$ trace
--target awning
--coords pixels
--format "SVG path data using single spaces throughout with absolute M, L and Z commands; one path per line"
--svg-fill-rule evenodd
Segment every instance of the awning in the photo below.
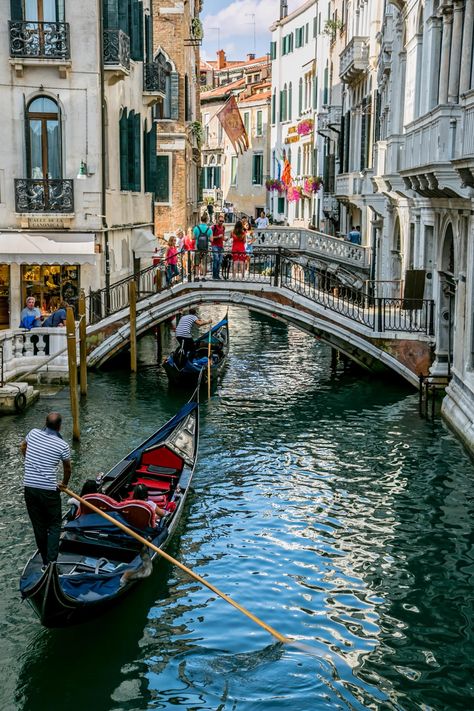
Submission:
M 136 258 L 151 258 L 155 252 L 155 248 L 159 246 L 157 238 L 150 229 L 141 228 L 137 228 L 132 230 L 131 246 Z
M 96 261 L 95 246 L 95 237 L 93 233 L 48 233 L 47 235 L 36 233 L 18 232 L 0 232 L 0 263 L 30 264 L 56 264 L 60 265 L 87 264 L 95 265 Z

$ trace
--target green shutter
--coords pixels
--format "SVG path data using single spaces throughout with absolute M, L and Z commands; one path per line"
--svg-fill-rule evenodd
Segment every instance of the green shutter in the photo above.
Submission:
M 138 40 L 139 44 L 139 54 L 138 61 L 143 61 L 144 57 L 145 50 L 144 39 L 144 19 L 143 4 L 142 0 L 139 0 L 138 4 L 139 22 L 138 28 L 139 28 Z
M 114 30 L 118 28 L 119 24 L 119 19 L 118 0 L 103 0 L 103 22 L 104 30 Z
M 288 90 L 288 120 L 292 121 L 292 82 L 290 82 Z
M 151 17 L 148 13 L 144 18 L 145 22 L 145 61 L 150 64 L 153 60 L 153 47 L 152 28 Z
M 156 157 L 157 136 L 156 133 L 156 123 L 153 123 L 150 131 L 144 134 L 144 145 L 145 154 L 144 158 L 145 172 L 145 191 L 153 193 L 156 189 L 157 166 Z
M 170 119 L 175 120 L 179 120 L 179 74 L 176 72 L 171 72 L 170 77 Z
M 130 55 L 133 60 L 138 61 L 143 61 L 143 4 L 138 0 L 133 0 L 130 9 Z
M 10 0 L 10 19 L 13 21 L 22 21 L 23 19 L 22 0 Z
M 318 76 L 314 76 L 313 83 L 313 109 L 315 110 L 317 109 L 318 91 Z
M 134 150 L 135 140 L 134 142 L 135 119 L 135 111 L 131 110 L 128 115 L 127 124 L 127 130 L 128 150 L 127 161 L 128 181 L 127 179 L 128 190 L 134 190 L 135 182 L 135 171 Z
M 142 162 L 141 141 L 141 114 L 137 113 L 134 117 L 134 148 L 133 152 L 134 172 L 134 191 L 140 192 L 142 183 L 141 178 L 141 166 Z
M 129 8 L 130 0 L 104 0 L 107 2 L 114 2 L 117 7 L 117 19 L 114 28 L 119 28 L 128 35 L 130 35 Z
M 65 15 L 64 0 L 56 0 L 56 21 L 59 22 L 64 22 L 65 20 Z
M 124 107 L 119 124 L 120 144 L 120 189 L 124 191 L 129 189 L 128 163 L 128 121 L 126 109 Z
M 156 155 L 157 169 L 156 192 L 155 201 L 160 202 L 169 203 L 169 155 Z

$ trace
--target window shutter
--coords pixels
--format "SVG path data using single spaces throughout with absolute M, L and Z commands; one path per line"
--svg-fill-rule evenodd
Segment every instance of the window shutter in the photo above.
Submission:
M 128 164 L 128 122 L 126 109 L 124 107 L 119 123 L 120 145 L 120 189 L 124 191 L 129 189 Z
M 346 112 L 345 124 L 344 147 L 344 168 L 343 172 L 349 172 L 350 168 L 350 136 L 351 122 L 350 111 Z
M 169 155 L 156 155 L 157 169 L 156 192 L 155 198 L 156 202 L 162 202 L 166 203 L 169 202 Z
M 31 153 L 30 132 L 30 128 L 29 121 L 27 117 L 27 106 L 26 102 L 25 95 L 23 95 L 24 118 L 25 136 L 26 162 L 27 177 L 31 179 Z
M 220 166 L 216 166 L 214 170 L 214 179 L 215 187 L 219 189 L 220 189 L 221 185 L 221 168 Z
M 338 140 L 338 147 L 339 169 L 339 173 L 344 172 L 344 153 L 345 131 L 345 116 L 341 116 L 341 125 L 340 132 Z
M 64 0 L 56 0 L 56 21 L 59 22 L 63 22 L 65 21 L 65 17 Z
M 170 79 L 170 118 L 173 120 L 179 120 L 179 74 L 176 72 L 171 72 Z
M 129 0 L 105 0 L 105 2 L 114 3 L 117 7 L 116 6 L 117 19 L 115 24 L 112 28 L 119 28 L 129 36 L 130 36 L 129 6 Z
M 119 17 L 118 0 L 103 0 L 103 24 L 104 30 L 111 30 L 119 28 Z
M 144 19 L 143 4 L 142 0 L 139 0 L 138 5 L 138 61 L 143 61 L 145 48 L 144 47 Z
M 292 121 L 292 82 L 290 82 L 288 92 L 288 120 Z
M 10 19 L 13 21 L 23 21 L 22 1 L 20 0 L 10 0 Z
M 130 55 L 133 60 L 138 61 L 143 61 L 143 4 L 138 0 L 132 0 L 130 11 Z
M 367 130 L 366 100 L 364 97 L 361 104 L 362 115 L 361 120 L 360 149 L 360 162 L 359 167 L 362 172 L 366 168 L 366 152 Z
M 144 159 L 145 169 L 145 191 L 154 193 L 156 189 L 157 170 L 156 151 L 157 142 L 156 127 L 156 123 L 153 123 L 151 130 L 147 133 L 145 133 L 145 155 Z
M 127 169 L 128 173 L 127 186 L 127 190 L 134 190 L 135 182 L 135 178 L 134 141 L 135 111 L 131 110 L 128 115 L 127 124 Z
M 141 148 L 141 113 L 136 113 L 134 117 L 134 150 L 133 154 L 134 168 L 134 190 L 140 193 L 142 184 L 141 177 L 141 155 L 142 157 Z
M 153 51 L 152 30 L 151 17 L 148 13 L 144 18 L 145 22 L 145 56 L 147 64 L 153 62 Z
M 185 75 L 185 119 L 186 121 L 190 120 L 190 103 L 189 84 L 189 80 L 187 75 Z
M 318 77 L 319 76 L 315 75 L 313 81 L 313 109 L 315 110 L 317 109 L 318 93 Z
M 303 83 L 302 78 L 300 78 L 299 83 L 299 96 L 298 100 L 299 114 L 300 116 L 302 114 L 303 102 Z

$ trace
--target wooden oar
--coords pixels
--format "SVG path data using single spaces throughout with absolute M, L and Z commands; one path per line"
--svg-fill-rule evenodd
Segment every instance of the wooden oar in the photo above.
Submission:
M 256 623 L 276 638 L 280 642 L 294 644 L 294 641 L 286 637 L 264 622 L 213 585 L 146 539 L 92 504 L 68 488 L 61 489 L 70 496 L 74 498 L 82 504 L 112 523 L 126 533 L 154 551 L 174 565 L 178 567 L 200 583 L 205 586 Z
M 210 399 L 211 395 L 211 342 L 212 324 L 211 327 L 209 331 L 208 346 L 208 399 Z

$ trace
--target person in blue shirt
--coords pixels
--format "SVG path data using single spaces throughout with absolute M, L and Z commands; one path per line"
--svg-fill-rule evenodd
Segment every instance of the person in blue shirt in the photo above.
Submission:
M 360 245 L 361 243 L 361 237 L 360 226 L 356 226 L 355 228 L 353 227 L 349 233 L 348 238 L 349 241 L 354 244 Z
M 67 306 L 66 302 L 61 302 L 57 310 L 52 313 L 43 323 L 43 327 L 54 327 L 65 326 L 66 322 L 67 311 L 66 310 Z
M 35 328 L 41 326 L 41 313 L 39 308 L 35 306 L 35 297 L 30 296 L 26 298 L 26 307 L 21 311 L 20 318 L 20 322 L 19 327 L 28 329 Z

